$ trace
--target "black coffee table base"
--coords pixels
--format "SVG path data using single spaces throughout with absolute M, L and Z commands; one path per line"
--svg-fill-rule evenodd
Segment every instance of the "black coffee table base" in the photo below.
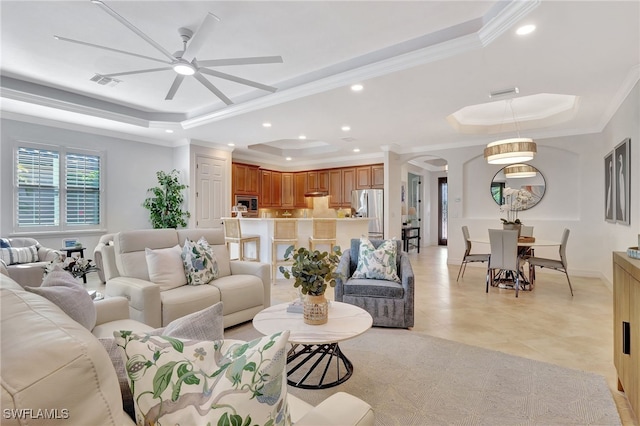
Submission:
M 328 344 L 308 345 L 294 344 L 287 354 L 288 374 L 287 384 L 295 387 L 305 389 L 323 389 L 339 385 L 349 379 L 353 372 L 353 365 L 342 352 L 337 343 L 330 343 Z M 327 382 L 324 380 L 332 380 Z

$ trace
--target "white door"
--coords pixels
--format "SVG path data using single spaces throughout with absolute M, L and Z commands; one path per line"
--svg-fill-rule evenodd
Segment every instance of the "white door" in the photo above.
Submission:
M 225 180 L 224 182 L 226 160 L 205 156 L 196 156 L 196 228 L 221 228 L 225 209 Z

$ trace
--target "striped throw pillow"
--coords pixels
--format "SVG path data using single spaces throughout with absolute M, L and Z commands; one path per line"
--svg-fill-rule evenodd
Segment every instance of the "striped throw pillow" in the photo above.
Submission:
M 3 261 L 8 265 L 38 262 L 38 256 L 37 245 L 25 247 L 18 247 L 0 248 L 0 256 Z

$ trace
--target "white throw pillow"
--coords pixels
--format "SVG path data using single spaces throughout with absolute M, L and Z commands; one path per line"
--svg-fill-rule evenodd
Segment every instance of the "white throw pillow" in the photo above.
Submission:
M 179 245 L 170 248 L 158 249 L 153 250 L 145 247 L 145 254 L 150 280 L 160 286 L 160 290 L 163 291 L 182 286 L 186 284 L 186 278 L 181 256 L 182 251 Z
M 286 361 L 286 346 L 290 331 L 281 332 L 248 342 L 225 344 L 225 340 L 211 341 L 198 341 L 120 331 L 113 334 L 123 358 L 129 382 L 133 392 L 137 424 L 196 425 L 291 425 L 291 420 L 287 400 Z
M 36 245 L 24 247 L 16 247 L 0 248 L 0 258 L 8 265 L 30 263 L 37 262 L 39 261 L 38 254 L 38 249 Z
M 397 273 L 397 244 L 395 240 L 386 240 L 376 248 L 373 245 L 367 238 L 361 238 L 360 243 L 358 261 L 356 270 L 351 277 L 356 278 L 378 279 L 399 282 L 401 281 Z

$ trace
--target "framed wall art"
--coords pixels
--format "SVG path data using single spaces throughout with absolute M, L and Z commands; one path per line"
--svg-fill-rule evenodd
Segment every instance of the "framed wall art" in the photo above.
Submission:
M 608 222 L 616 222 L 616 217 L 615 213 L 616 211 L 615 182 L 614 178 L 615 174 L 614 151 L 612 151 L 606 155 L 604 161 L 605 191 L 605 220 Z
M 630 157 L 630 138 L 627 138 L 614 148 L 614 155 L 615 173 L 614 177 L 615 183 L 615 214 L 616 222 L 621 224 L 630 225 L 630 198 L 631 190 L 630 186 L 631 182 Z

